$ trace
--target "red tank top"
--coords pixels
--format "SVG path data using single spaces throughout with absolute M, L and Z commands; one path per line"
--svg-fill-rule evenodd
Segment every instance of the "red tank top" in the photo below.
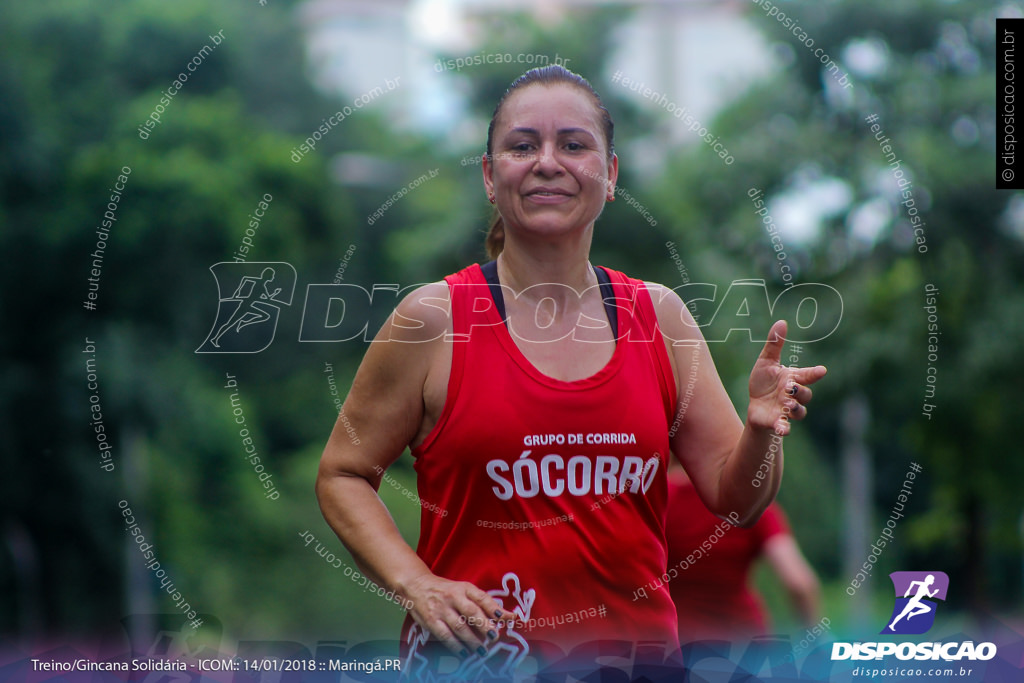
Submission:
M 708 510 L 689 481 L 672 472 L 668 480 L 668 566 L 678 568 L 685 566 L 668 585 L 677 608 L 680 641 L 684 643 L 707 639 L 722 639 L 735 641 L 770 632 L 768 614 L 760 595 L 751 583 L 751 571 L 768 540 L 779 534 L 790 533 L 785 516 L 777 502 L 773 502 L 755 525 L 749 528 L 730 528 L 719 538 L 715 531 L 723 522 Z M 697 562 L 692 555 L 703 547 L 705 553 L 699 553 Z
M 549 378 L 534 367 L 520 351 L 498 313 L 479 265 L 474 265 L 448 277 L 454 333 L 452 362 L 445 406 L 436 426 L 414 453 L 420 498 L 443 512 L 422 511 L 418 554 L 436 575 L 469 582 L 494 595 L 506 610 L 517 613 L 517 623 L 501 634 L 503 657 L 510 666 L 535 644 L 553 643 L 567 653 L 577 644 L 601 639 L 656 640 L 677 648 L 675 609 L 666 587 L 639 599 L 633 591 L 664 574 L 667 560 L 665 530 L 669 428 L 677 391 L 651 299 L 644 283 L 607 268 L 615 293 L 619 336 L 613 356 L 606 366 L 591 377 L 569 382 Z M 406 649 L 427 643 L 426 635 L 408 618 L 402 633 Z M 487 669 L 496 674 L 501 668 L 491 662 Z M 474 662 L 459 667 L 468 674 Z

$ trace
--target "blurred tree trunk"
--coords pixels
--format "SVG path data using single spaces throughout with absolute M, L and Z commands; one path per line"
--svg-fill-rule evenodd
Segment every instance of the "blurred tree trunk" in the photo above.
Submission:
M 866 560 L 865 549 L 871 547 L 868 535 L 871 513 L 871 493 L 872 469 L 870 455 L 865 439 L 870 420 L 868 403 L 863 394 L 857 393 L 844 400 L 841 410 L 841 452 L 843 472 L 843 555 L 844 581 L 854 577 Z M 851 601 L 850 619 L 853 624 L 865 624 L 868 616 L 867 609 L 871 602 L 871 581 L 862 584 L 858 590 L 861 595 L 858 599 Z
M 983 618 L 989 614 L 988 581 L 985 570 L 986 559 L 985 532 L 983 523 L 984 509 L 976 494 L 971 493 L 964 502 L 964 517 L 967 523 L 966 542 L 966 556 L 964 560 L 964 572 L 968 586 L 968 608 L 975 618 Z

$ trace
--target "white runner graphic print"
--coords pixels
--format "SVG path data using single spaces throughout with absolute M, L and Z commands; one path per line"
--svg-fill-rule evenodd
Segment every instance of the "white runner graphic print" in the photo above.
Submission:
M 529 622 L 536 597 L 536 589 L 523 590 L 518 575 L 510 571 L 501 578 L 501 588 L 487 591 L 500 604 L 502 609 L 515 615 L 515 623 L 502 625 L 497 628 L 499 639 L 489 646 L 484 656 L 474 652 L 464 659 L 456 670 L 447 674 L 440 674 L 434 670 L 429 661 L 421 652 L 421 648 L 429 641 L 431 635 L 416 624 L 411 627 L 407 639 L 410 646 L 407 658 L 402 668 L 403 678 L 424 683 L 443 683 L 498 678 L 513 678 L 517 668 L 530 651 L 528 643 L 517 630 L 516 625 Z

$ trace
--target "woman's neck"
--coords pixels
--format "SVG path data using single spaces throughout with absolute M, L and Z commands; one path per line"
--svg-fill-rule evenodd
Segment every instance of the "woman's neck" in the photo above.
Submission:
M 586 290 L 596 285 L 597 280 L 589 260 L 591 230 L 572 243 L 562 241 L 558 243 L 531 244 L 528 248 L 506 238 L 504 249 L 497 259 L 498 273 L 502 285 L 507 287 L 518 297 L 529 288 L 527 296 L 531 301 L 551 297 L 559 304 L 561 299 L 570 295 L 577 299 Z

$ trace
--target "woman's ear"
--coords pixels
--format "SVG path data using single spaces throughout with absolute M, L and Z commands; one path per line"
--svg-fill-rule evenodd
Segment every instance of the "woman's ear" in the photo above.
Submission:
M 607 197 L 608 201 L 613 201 L 615 196 L 615 190 L 617 181 L 618 169 L 618 160 L 617 156 L 614 152 L 608 163 L 607 178 Z
M 493 183 L 493 168 L 488 154 L 484 153 L 482 156 L 481 161 L 483 180 L 486 192 L 490 202 L 493 204 L 495 199 Z

